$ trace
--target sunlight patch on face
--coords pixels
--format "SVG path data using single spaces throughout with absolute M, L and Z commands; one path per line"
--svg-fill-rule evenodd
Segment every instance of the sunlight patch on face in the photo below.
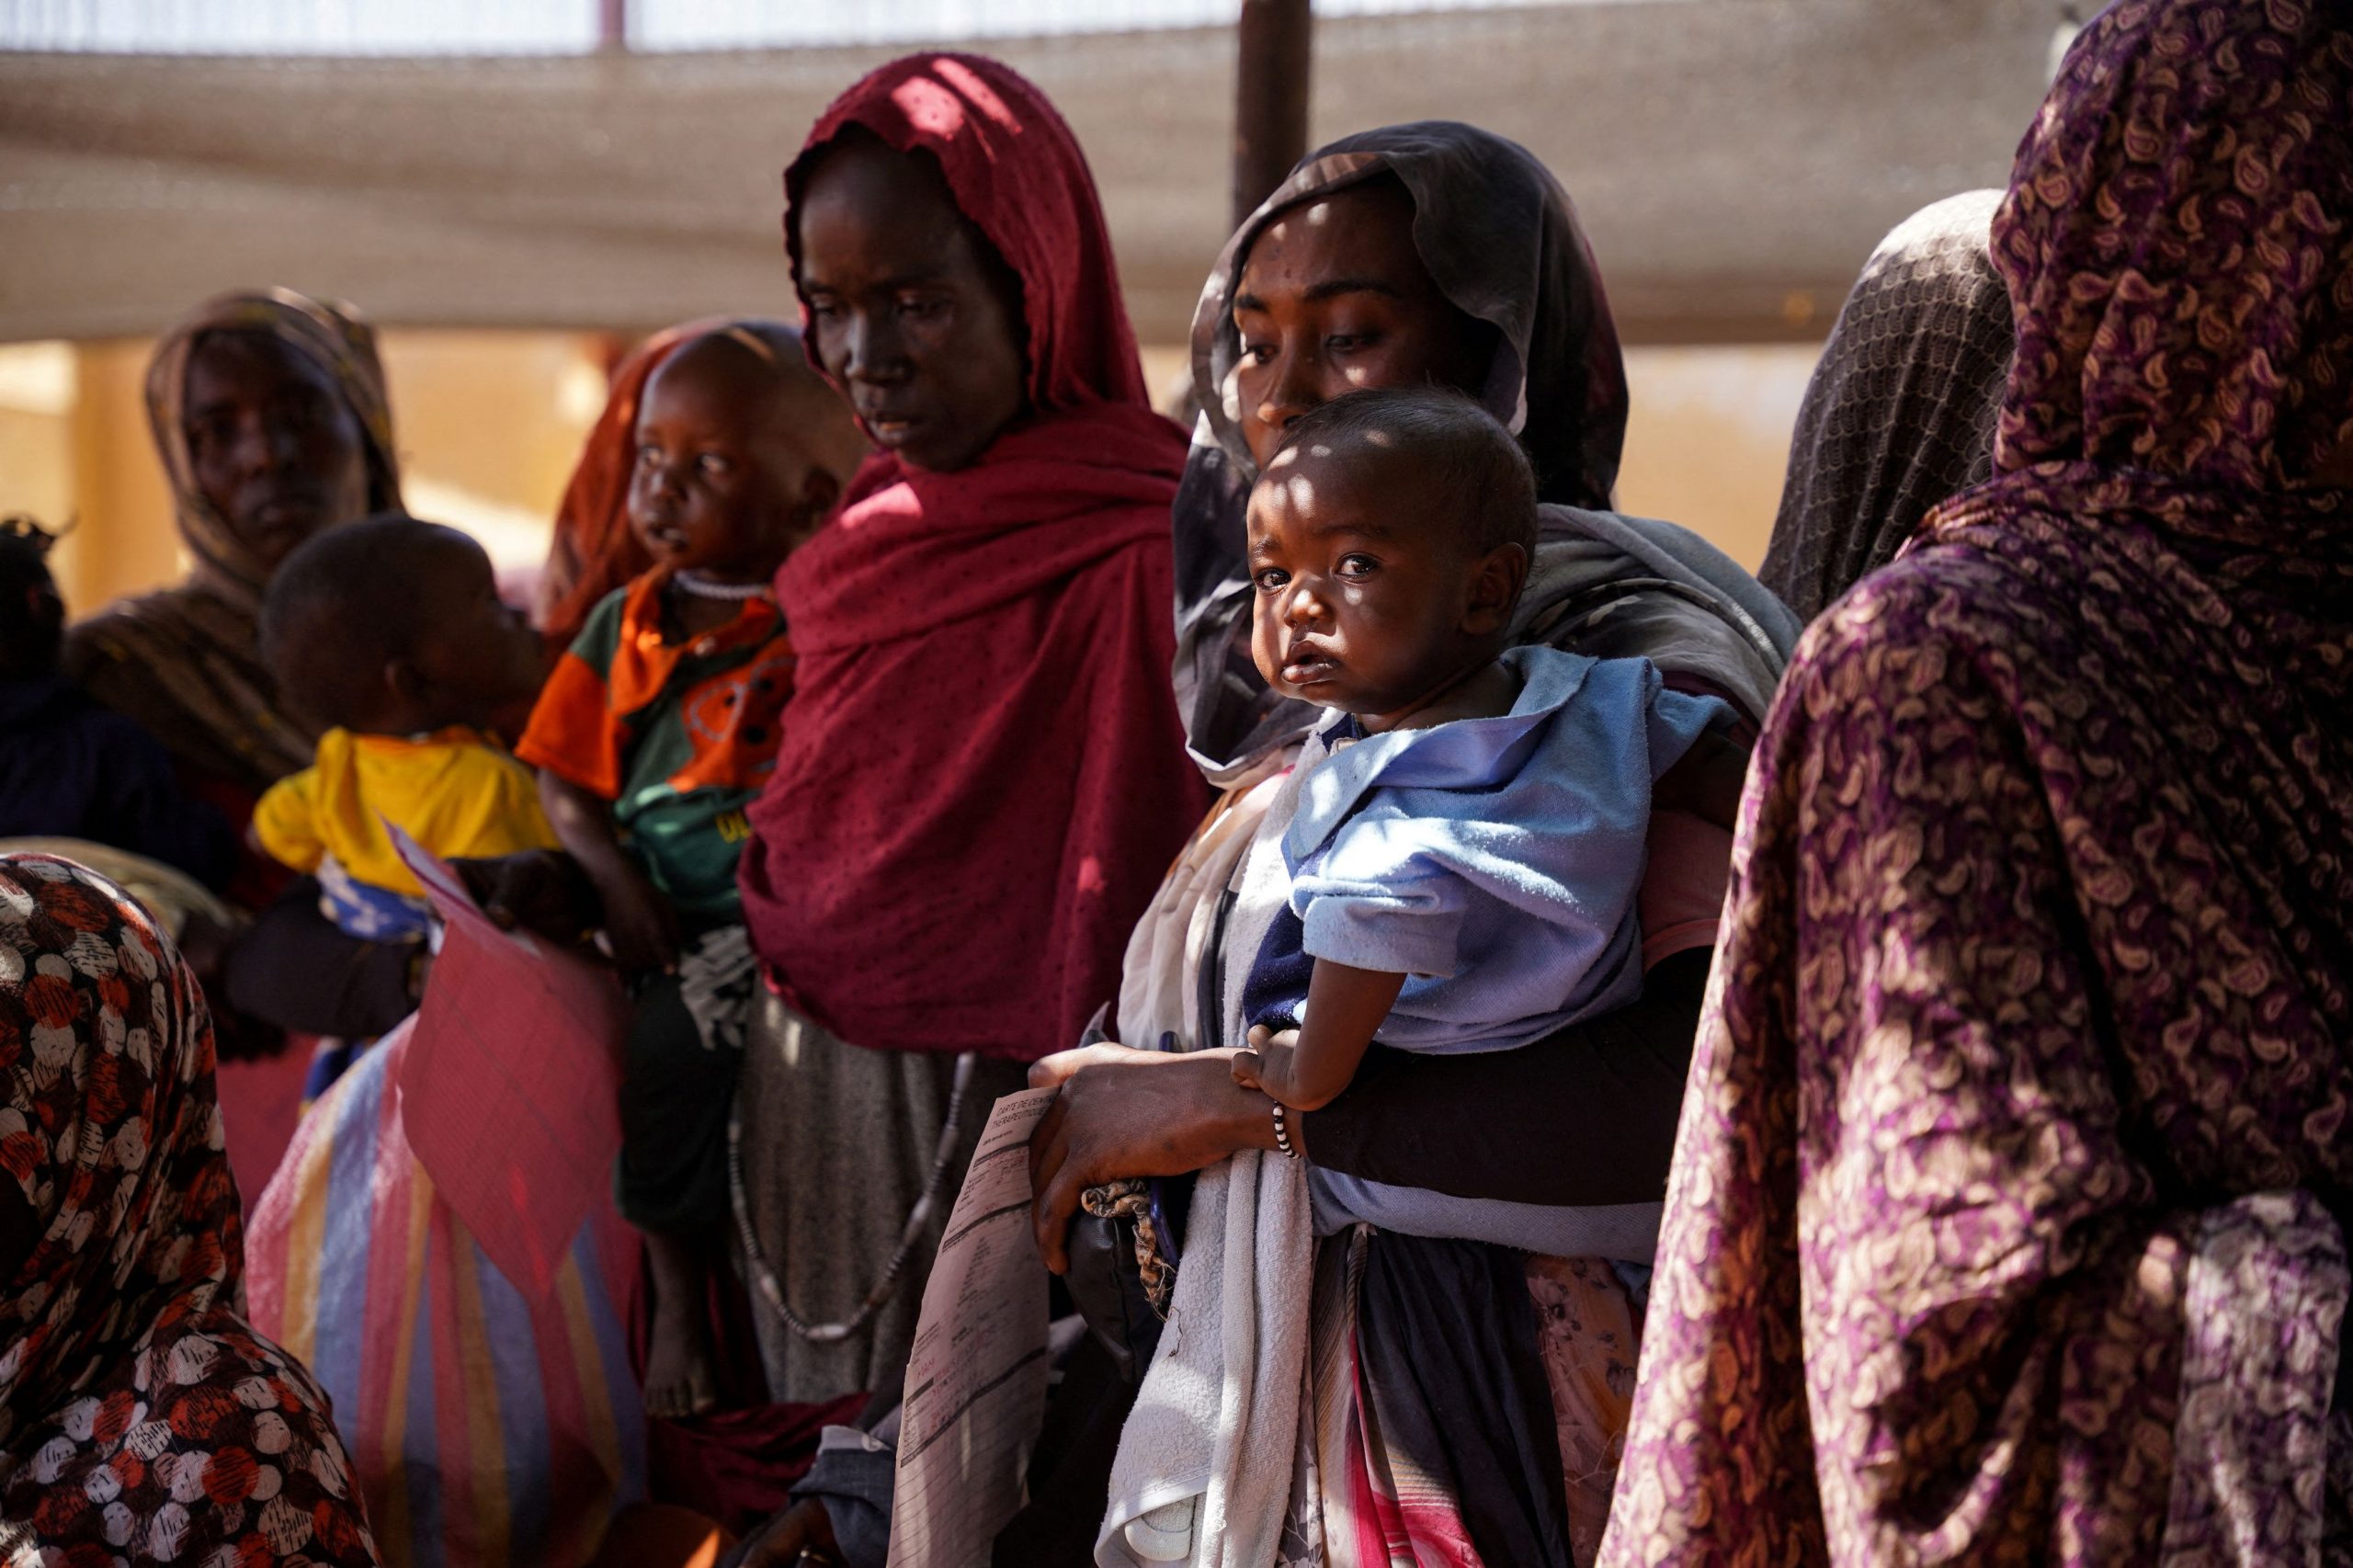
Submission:
M 1293 474 L 1282 483 L 1281 489 L 1294 515 L 1304 516 L 1311 512 L 1316 499 L 1313 484 L 1306 473 Z
M 1301 460 L 1301 449 L 1294 447 L 1285 449 L 1276 453 L 1269 465 L 1270 472 L 1290 465 Z
M 1367 444 L 1385 449 L 1394 446 L 1394 437 L 1391 433 L 1383 429 L 1375 428 L 1363 432 L 1363 437 Z
M 1319 201 L 1307 209 L 1303 219 L 1310 227 L 1321 227 L 1328 222 L 1332 204 L 1328 201 Z

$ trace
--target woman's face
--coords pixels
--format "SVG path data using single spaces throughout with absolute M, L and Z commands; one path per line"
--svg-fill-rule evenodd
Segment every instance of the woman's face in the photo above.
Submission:
M 956 207 L 935 164 L 868 138 L 848 138 L 826 152 L 811 175 L 794 215 L 801 256 L 801 287 L 822 366 L 849 399 L 860 424 L 874 443 L 918 470 L 947 472 L 971 464 L 1025 410 L 1026 382 L 1018 284 Z
M 258 333 L 230 331 L 203 335 L 188 361 L 184 433 L 198 489 L 240 544 L 272 570 L 299 545 L 326 528 L 364 517 L 369 509 L 369 479 L 366 440 L 357 415 L 328 372 L 290 347 Z
M 1241 426 L 1255 462 L 1264 470 L 1289 422 L 1310 409 L 1352 391 L 1435 381 L 1475 394 L 1482 390 L 1494 350 L 1495 334 L 1442 296 L 1412 242 L 1412 198 L 1394 178 L 1378 178 L 1302 202 L 1279 213 L 1256 238 L 1243 264 L 1233 301 L 1241 349 L 1234 380 Z

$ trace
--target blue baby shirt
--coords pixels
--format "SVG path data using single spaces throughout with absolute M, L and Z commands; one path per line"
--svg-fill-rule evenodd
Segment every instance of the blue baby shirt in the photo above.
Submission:
M 1289 909 L 1275 920 L 1244 990 L 1245 1020 L 1287 1026 L 1299 1018 L 1314 958 L 1410 976 L 1377 1038 L 1392 1048 L 1428 1052 L 1489 1051 L 1529 1043 L 1578 1018 L 1623 1006 L 1640 992 L 1638 891 L 1644 867 L 1652 785 L 1728 707 L 1668 690 L 1646 659 L 1597 659 L 1546 648 L 1515 648 L 1502 657 L 1523 687 L 1509 713 L 1344 742 L 1305 778 L 1282 847 L 1293 879 Z M 1348 720 L 1334 711 L 1322 733 Z

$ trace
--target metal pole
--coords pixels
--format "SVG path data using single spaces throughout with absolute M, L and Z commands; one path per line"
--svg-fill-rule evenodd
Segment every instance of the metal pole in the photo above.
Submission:
M 1238 66 L 1233 184 L 1233 222 L 1236 227 L 1278 187 L 1307 148 L 1313 43 L 1311 0 L 1243 0 L 1238 28 Z
M 628 49 L 627 26 L 628 0 L 598 0 L 598 46 L 601 51 L 622 52 Z

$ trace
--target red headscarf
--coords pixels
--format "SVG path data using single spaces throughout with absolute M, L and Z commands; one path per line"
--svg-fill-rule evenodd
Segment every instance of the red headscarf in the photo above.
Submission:
M 816 151 L 851 123 L 938 160 L 956 201 L 1021 278 L 1028 334 L 1031 413 L 965 470 L 929 474 L 881 455 L 862 470 L 835 523 L 793 556 L 777 580 L 801 664 L 774 779 L 754 809 L 744 872 L 745 912 L 756 947 L 793 1001 L 847 1041 L 881 1049 L 979 1051 L 1025 1061 L 1074 1042 L 1088 1014 L 1113 995 L 1126 937 L 1207 801 L 1168 695 L 1173 642 L 1169 508 L 1186 450 L 1182 434 L 1150 411 L 1091 176 L 1067 126 L 1039 91 L 998 63 L 971 56 L 926 54 L 878 69 L 826 111 L 785 180 L 797 198 Z

